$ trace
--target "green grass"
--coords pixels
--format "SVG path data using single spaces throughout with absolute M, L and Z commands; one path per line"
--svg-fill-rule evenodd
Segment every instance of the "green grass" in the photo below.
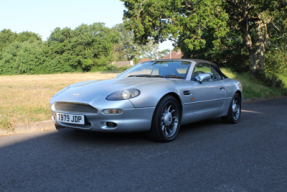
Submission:
M 280 75 L 280 79 L 284 82 L 285 86 L 285 89 L 280 89 L 272 87 L 268 87 L 261 82 L 255 79 L 251 75 L 247 73 L 241 74 L 230 71 L 232 70 L 227 69 L 223 68 L 225 69 L 221 69 L 224 74 L 230 78 L 235 79 L 241 82 L 242 83 L 243 91 L 243 98 L 268 98 L 280 95 L 286 95 L 287 93 L 287 77 L 283 76 L 281 77 Z
M 281 79 L 284 84 L 284 88 L 286 88 L 287 90 L 287 74 L 285 75 L 279 75 L 278 74 L 280 81 Z

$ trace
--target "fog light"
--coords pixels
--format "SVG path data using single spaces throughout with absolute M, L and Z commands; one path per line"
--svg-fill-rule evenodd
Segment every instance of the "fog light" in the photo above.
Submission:
M 107 127 L 113 127 L 111 128 L 117 127 L 117 124 L 112 122 L 108 122 L 106 123 Z
M 102 112 L 105 114 L 121 114 L 123 111 L 124 110 L 118 109 L 104 109 Z

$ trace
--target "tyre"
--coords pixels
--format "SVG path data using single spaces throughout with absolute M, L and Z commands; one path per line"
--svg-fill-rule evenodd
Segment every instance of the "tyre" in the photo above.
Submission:
M 239 122 L 239 121 L 241 114 L 241 100 L 239 95 L 237 94 L 239 93 L 235 93 L 235 95 L 234 95 L 230 104 L 227 116 L 223 117 L 222 116 L 222 121 L 226 123 L 229 123 L 234 124 L 238 122 Z
M 180 124 L 181 114 L 179 104 L 177 100 L 172 96 L 169 95 L 162 98 L 155 110 L 152 121 L 151 129 L 148 133 L 149 138 L 156 141 L 167 142 L 173 141 L 176 137 L 178 133 L 180 128 Z

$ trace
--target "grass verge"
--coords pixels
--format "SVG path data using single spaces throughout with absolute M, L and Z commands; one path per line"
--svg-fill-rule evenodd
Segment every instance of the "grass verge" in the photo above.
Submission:
M 287 93 L 287 77 L 283 76 L 280 76 L 280 78 L 283 82 L 285 85 L 285 89 L 281 89 L 272 87 L 268 87 L 261 82 L 253 78 L 253 76 L 247 73 L 241 74 L 235 73 L 228 69 L 221 69 L 225 75 L 229 77 L 230 78 L 239 80 L 242 84 L 243 88 L 243 98 L 268 98 L 280 95 L 286 95 Z

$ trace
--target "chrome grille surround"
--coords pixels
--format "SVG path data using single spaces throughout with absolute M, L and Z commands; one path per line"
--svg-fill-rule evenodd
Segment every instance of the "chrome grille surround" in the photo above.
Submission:
M 57 111 L 69 112 L 84 113 L 98 113 L 98 110 L 95 108 L 87 104 L 75 103 L 61 102 L 57 102 L 55 105 L 56 112 Z

